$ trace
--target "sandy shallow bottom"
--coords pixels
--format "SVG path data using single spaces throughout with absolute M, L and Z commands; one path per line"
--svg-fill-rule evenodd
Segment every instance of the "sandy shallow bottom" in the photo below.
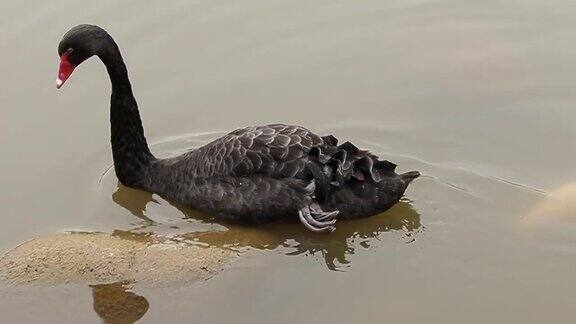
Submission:
M 168 242 L 150 237 L 121 237 L 113 235 L 97 233 L 72 233 L 51 235 L 33 239 L 17 246 L 6 253 L 0 260 L 0 277 L 12 284 L 50 284 L 78 283 L 101 284 L 119 282 L 136 282 L 140 284 L 159 285 L 173 283 L 184 283 L 207 279 L 222 271 L 238 253 L 228 250 L 181 243 Z

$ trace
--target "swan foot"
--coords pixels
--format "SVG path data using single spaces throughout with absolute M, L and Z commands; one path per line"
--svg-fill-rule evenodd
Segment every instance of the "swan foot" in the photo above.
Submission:
M 322 211 L 318 205 L 314 204 L 309 207 L 305 207 L 298 211 L 299 216 L 300 220 L 304 225 L 305 227 L 314 232 L 318 232 L 327 233 L 331 232 L 335 230 L 336 217 L 339 211 L 326 212 Z

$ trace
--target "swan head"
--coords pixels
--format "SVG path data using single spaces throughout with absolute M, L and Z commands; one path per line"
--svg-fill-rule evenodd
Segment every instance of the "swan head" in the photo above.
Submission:
M 101 55 L 117 47 L 109 34 L 103 29 L 95 25 L 83 24 L 71 28 L 63 37 L 58 46 L 58 54 L 60 58 L 59 69 L 56 81 L 56 87 L 59 89 L 71 75 L 75 68 L 83 62 L 94 55 Z

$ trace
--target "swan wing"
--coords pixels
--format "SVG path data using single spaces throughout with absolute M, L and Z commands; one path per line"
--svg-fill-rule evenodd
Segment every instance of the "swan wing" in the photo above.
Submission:
M 324 144 L 322 138 L 303 127 L 299 126 L 279 124 L 246 127 L 234 131 L 188 154 L 185 158 L 190 165 L 187 169 L 194 172 L 194 176 L 200 177 L 223 176 L 221 175 L 236 176 L 265 175 L 278 178 L 291 177 L 299 177 L 305 169 L 309 157 L 308 154 L 312 148 Z

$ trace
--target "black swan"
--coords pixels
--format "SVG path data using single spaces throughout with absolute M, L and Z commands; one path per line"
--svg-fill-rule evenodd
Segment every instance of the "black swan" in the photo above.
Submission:
M 337 219 L 367 217 L 385 211 L 399 201 L 410 182 L 420 175 L 417 171 L 395 174 L 396 165 L 358 148 L 349 142 L 338 145 L 338 140 L 333 135 L 319 136 L 300 126 L 277 124 L 245 127 L 234 131 L 206 145 L 176 157 L 164 159 L 155 158 L 147 145 L 136 101 L 133 95 L 126 67 L 117 44 L 107 32 L 98 26 L 84 24 L 72 28 L 63 37 L 58 47 L 60 62 L 56 85 L 59 89 L 70 76 L 75 68 L 94 54 L 104 63 L 110 77 L 112 89 L 110 110 L 112 151 L 116 175 L 121 183 L 127 186 L 149 191 L 199 210 L 222 217 L 260 222 L 271 221 L 289 217 L 298 217 L 307 228 L 315 232 L 332 232 Z

